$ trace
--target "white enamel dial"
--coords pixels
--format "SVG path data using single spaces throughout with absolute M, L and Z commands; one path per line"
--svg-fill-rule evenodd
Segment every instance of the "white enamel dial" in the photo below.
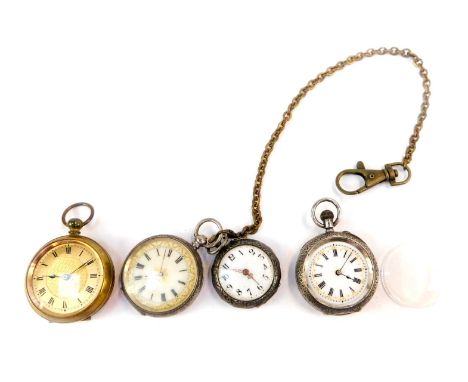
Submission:
M 148 239 L 137 246 L 130 254 L 126 261 L 123 271 L 123 286 L 128 297 L 137 306 L 149 314 L 167 313 L 178 309 L 187 303 L 199 288 L 201 273 L 198 264 L 197 259 L 189 245 L 176 238 L 160 236 Z
M 327 306 L 338 309 L 345 308 L 355 305 L 362 301 L 367 296 L 369 289 L 369 278 L 372 278 L 372 265 L 359 249 L 354 246 L 344 242 L 338 241 L 332 241 L 310 251 L 307 255 L 304 262 L 304 270 L 306 277 L 308 290 L 317 301 Z
M 275 276 L 274 264 L 268 255 L 261 249 L 252 245 L 241 245 L 233 248 L 226 252 L 220 261 L 217 269 L 219 282 L 220 286 L 227 295 L 236 300 L 245 301 L 250 301 L 258 299 L 265 295 L 272 286 Z

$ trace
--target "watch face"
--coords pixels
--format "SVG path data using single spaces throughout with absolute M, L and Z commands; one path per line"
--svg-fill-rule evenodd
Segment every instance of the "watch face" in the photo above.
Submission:
M 248 239 L 241 239 L 232 242 L 218 254 L 212 268 L 212 276 L 213 284 L 219 295 L 233 306 L 248 308 L 258 306 L 266 302 L 276 291 L 279 285 L 281 274 L 279 263 L 276 257 L 270 248 L 257 241 Z
M 27 288 L 29 300 L 37 312 L 51 321 L 66 322 L 87 318 L 99 309 L 108 298 L 112 289 L 114 276 L 113 267 L 107 254 L 98 244 L 90 239 L 82 237 L 66 237 L 56 239 L 56 240 L 43 247 L 34 258 L 29 268 L 27 276 Z
M 352 234 L 331 232 L 314 239 L 303 247 L 297 267 L 297 276 L 300 289 L 306 298 L 320 308 L 328 313 L 347 313 L 360 309 L 370 298 L 375 290 L 377 275 L 376 263 L 372 254 L 366 245 L 359 239 Z
M 179 238 L 171 236 L 155 236 L 145 240 L 137 245 L 130 253 L 125 262 L 122 272 L 122 287 L 129 301 L 143 314 L 162 315 L 174 313 L 188 305 L 199 292 L 202 282 L 202 265 L 198 254 L 190 244 Z

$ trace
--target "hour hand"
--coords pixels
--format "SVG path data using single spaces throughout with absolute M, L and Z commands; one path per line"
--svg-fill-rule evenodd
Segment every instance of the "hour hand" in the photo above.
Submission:
M 242 269 L 233 269 L 231 268 L 232 271 L 239 273 L 244 273 L 244 270 Z
M 62 276 L 60 275 L 53 274 L 49 275 L 45 275 L 40 277 L 47 277 L 52 279 L 56 278 L 60 278 Z

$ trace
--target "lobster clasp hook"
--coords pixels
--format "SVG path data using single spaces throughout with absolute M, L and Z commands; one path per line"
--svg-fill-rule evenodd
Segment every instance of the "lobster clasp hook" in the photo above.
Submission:
M 349 195 L 353 195 L 361 193 L 385 181 L 387 181 L 393 186 L 405 184 L 411 179 L 411 171 L 409 167 L 401 162 L 386 164 L 382 170 L 372 170 L 366 169 L 362 161 L 359 161 L 355 169 L 347 169 L 340 172 L 336 178 L 336 187 L 343 193 Z M 346 190 L 341 185 L 341 178 L 346 175 L 356 175 L 361 177 L 364 181 L 364 185 L 355 190 Z M 398 173 L 397 166 L 402 167 L 406 172 L 406 178 L 400 181 L 397 181 Z

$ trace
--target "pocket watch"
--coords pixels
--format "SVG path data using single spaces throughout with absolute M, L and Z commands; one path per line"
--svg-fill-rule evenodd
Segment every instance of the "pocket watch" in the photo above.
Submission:
M 296 266 L 296 278 L 299 289 L 305 299 L 324 313 L 337 315 L 353 313 L 358 311 L 373 297 L 378 281 L 378 267 L 373 254 L 365 242 L 358 237 L 348 232 L 335 232 L 334 227 L 338 221 L 340 213 L 340 208 L 337 202 L 331 199 L 325 198 L 317 201 L 312 208 L 312 216 L 315 223 L 320 227 L 325 228 L 326 232 L 310 240 L 302 248 Z M 332 203 L 336 209 L 336 216 L 328 209 L 321 212 L 319 221 L 316 215 L 316 208 L 323 203 Z
M 47 243 L 36 253 L 29 266 L 26 277 L 26 286 L 27 296 L 31 306 L 38 314 L 51 322 L 73 322 L 87 319 L 100 310 L 110 297 L 114 283 L 114 267 L 111 259 L 102 246 L 92 239 L 80 235 L 81 229 L 91 221 L 94 215 L 94 208 L 89 203 L 75 203 L 64 210 L 61 221 L 69 228 L 69 234 L 52 240 Z M 73 209 L 79 207 L 87 207 L 90 211 L 89 217 L 84 221 L 77 218 L 66 219 L 68 213 Z
M 246 238 L 231 230 L 225 230 L 217 220 L 210 218 L 200 221 L 196 227 L 194 237 L 194 246 L 204 246 L 210 255 L 216 255 L 211 270 L 212 284 L 219 296 L 233 307 L 246 308 L 258 307 L 267 302 L 275 293 L 279 286 L 281 278 L 281 271 L 279 262 L 272 249 L 260 241 Z M 219 231 L 209 239 L 200 233 L 200 227 L 207 223 L 214 223 Z
M 133 248 L 126 259 L 121 274 L 121 284 L 124 294 L 132 305 L 141 313 L 145 315 L 160 316 L 176 313 L 190 304 L 198 294 L 202 285 L 203 277 L 203 269 L 200 257 L 194 247 L 183 239 L 169 235 L 157 235 L 145 239 Z

